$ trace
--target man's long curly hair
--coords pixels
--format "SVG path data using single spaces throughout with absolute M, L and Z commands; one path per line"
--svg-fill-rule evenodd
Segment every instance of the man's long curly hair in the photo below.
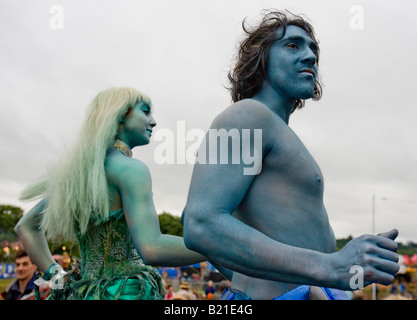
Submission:
M 249 29 L 246 25 L 246 19 L 243 20 L 242 27 L 247 36 L 240 45 L 237 56 L 237 61 L 234 70 L 228 73 L 228 77 L 231 83 L 230 90 L 233 102 L 236 102 L 243 99 L 253 97 L 261 88 L 262 83 L 267 75 L 267 69 L 270 49 L 273 43 L 283 37 L 286 31 L 286 27 L 290 25 L 298 26 L 306 31 L 312 40 L 316 42 L 318 48 L 318 42 L 316 39 L 312 25 L 306 21 L 303 17 L 289 13 L 268 10 L 263 12 L 263 18 L 259 26 L 253 29 Z M 314 89 L 313 100 L 319 100 L 322 95 L 322 85 L 317 79 Z M 291 112 L 294 112 L 297 108 L 301 108 L 305 105 L 305 100 L 297 99 Z M 319 61 L 319 49 L 317 52 L 317 65 Z M 276 31 L 281 28 L 281 32 Z

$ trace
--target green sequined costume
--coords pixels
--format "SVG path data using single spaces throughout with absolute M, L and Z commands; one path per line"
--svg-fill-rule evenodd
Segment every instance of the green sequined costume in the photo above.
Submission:
M 64 288 L 60 290 L 52 290 L 50 299 L 63 300 L 160 300 L 164 298 L 165 290 L 158 270 L 144 264 L 135 247 L 131 238 L 122 209 L 110 212 L 110 219 L 105 222 L 91 225 L 85 235 L 78 238 L 81 254 L 81 268 L 70 272 L 66 278 Z

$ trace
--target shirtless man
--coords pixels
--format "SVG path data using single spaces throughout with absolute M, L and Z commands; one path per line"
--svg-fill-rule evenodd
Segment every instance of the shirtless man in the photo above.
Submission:
M 228 299 L 272 299 L 278 297 L 285 299 L 308 299 L 315 296 L 331 299 L 346 299 L 342 291 L 330 289 L 353 290 L 351 280 L 357 269 L 362 271 L 364 286 L 374 282 L 387 285 L 391 283 L 398 269 L 395 239 L 399 231 L 394 230 L 378 235 L 366 235 L 353 239 L 341 250 L 337 252 L 335 239 L 323 201 L 324 184 L 322 174 L 314 159 L 300 140 L 288 125 L 290 114 L 303 105 L 305 99 L 320 99 L 321 87 L 318 81 L 318 69 L 319 49 L 312 27 L 300 17 L 287 15 L 277 12 L 269 12 L 257 29 L 247 32 L 249 36 L 241 45 L 237 66 L 231 76 L 233 104 L 215 118 L 210 129 L 238 130 L 242 135 L 245 128 L 254 133 L 256 129 L 262 129 L 262 146 L 256 146 L 257 139 L 251 139 L 250 145 L 255 157 L 261 157 L 261 166 L 256 174 L 244 174 L 245 162 L 241 155 L 241 162 L 232 161 L 236 148 L 232 148 L 232 143 L 228 144 L 228 162 L 224 164 L 200 160 L 195 164 L 187 202 L 183 215 L 185 246 L 201 253 L 210 259 L 233 271 L 231 290 L 224 295 Z M 220 153 L 221 144 L 216 144 L 213 137 L 208 134 L 204 145 L 207 149 L 200 148 L 199 153 Z

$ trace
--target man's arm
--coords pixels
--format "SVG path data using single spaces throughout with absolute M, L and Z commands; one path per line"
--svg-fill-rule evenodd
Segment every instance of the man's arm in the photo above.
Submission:
M 244 164 L 241 157 L 239 164 L 234 164 L 230 161 L 226 164 L 195 164 L 188 199 L 183 215 L 185 244 L 191 249 L 199 252 L 227 268 L 249 276 L 277 281 L 333 287 L 343 289 L 349 289 L 350 267 L 354 262 L 365 264 L 364 260 L 368 260 L 368 252 L 359 257 L 354 251 L 365 246 L 375 259 L 369 280 L 388 284 L 398 270 L 395 262 L 395 244 L 390 238 L 369 236 L 365 239 L 355 240 L 351 245 L 351 249 L 338 254 L 327 254 L 280 243 L 233 217 L 232 213 L 239 205 L 252 183 L 254 176 L 243 174 Z M 257 104 L 247 106 L 240 104 L 241 108 L 233 107 L 219 115 L 212 124 L 211 129 L 223 129 L 230 130 L 236 128 L 241 132 L 245 129 L 256 129 L 263 128 L 262 143 L 262 158 L 267 154 L 277 138 L 273 133 L 270 112 Z M 208 153 L 212 146 L 208 140 Z M 383 255 L 383 261 L 377 257 Z M 379 270 L 383 264 L 383 273 Z
M 211 264 L 223 275 L 226 279 L 231 281 L 233 277 L 233 271 L 221 265 L 214 261 L 210 261 Z
M 320 265 L 321 254 L 312 251 L 297 249 L 273 240 L 261 232 L 233 217 L 232 213 L 238 207 L 256 176 L 252 175 L 245 175 L 243 170 L 246 166 L 242 158 L 242 154 L 239 154 L 239 163 L 233 164 L 232 146 L 233 140 L 228 144 L 229 158 L 227 164 L 220 164 L 220 158 L 217 163 L 210 164 L 210 159 L 214 153 L 221 154 L 220 144 L 213 141 L 207 133 L 205 144 L 198 152 L 205 152 L 202 148 L 206 148 L 206 164 L 195 164 L 186 207 L 183 214 L 184 224 L 184 237 L 186 245 L 222 265 L 233 270 L 254 277 L 280 281 L 294 277 L 291 282 L 297 282 L 297 277 L 302 277 L 299 281 L 306 282 L 309 273 L 317 275 L 316 266 Z M 253 133 L 255 129 L 262 129 L 262 138 L 261 159 L 275 144 L 270 132 L 274 126 L 269 110 L 257 103 L 250 104 L 242 102 L 226 110 L 215 119 L 210 129 L 218 131 L 224 129 L 227 133 L 237 129 L 242 137 L 243 129 L 248 129 Z M 317 260 L 312 267 L 300 271 L 298 276 L 295 275 L 296 269 L 309 254 L 311 260 Z M 255 141 L 251 138 L 251 150 L 255 149 Z

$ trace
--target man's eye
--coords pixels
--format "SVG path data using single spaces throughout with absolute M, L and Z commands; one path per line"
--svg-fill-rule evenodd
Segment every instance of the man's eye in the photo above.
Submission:
M 286 46 L 289 48 L 294 49 L 298 49 L 298 47 L 295 43 L 291 43 Z

